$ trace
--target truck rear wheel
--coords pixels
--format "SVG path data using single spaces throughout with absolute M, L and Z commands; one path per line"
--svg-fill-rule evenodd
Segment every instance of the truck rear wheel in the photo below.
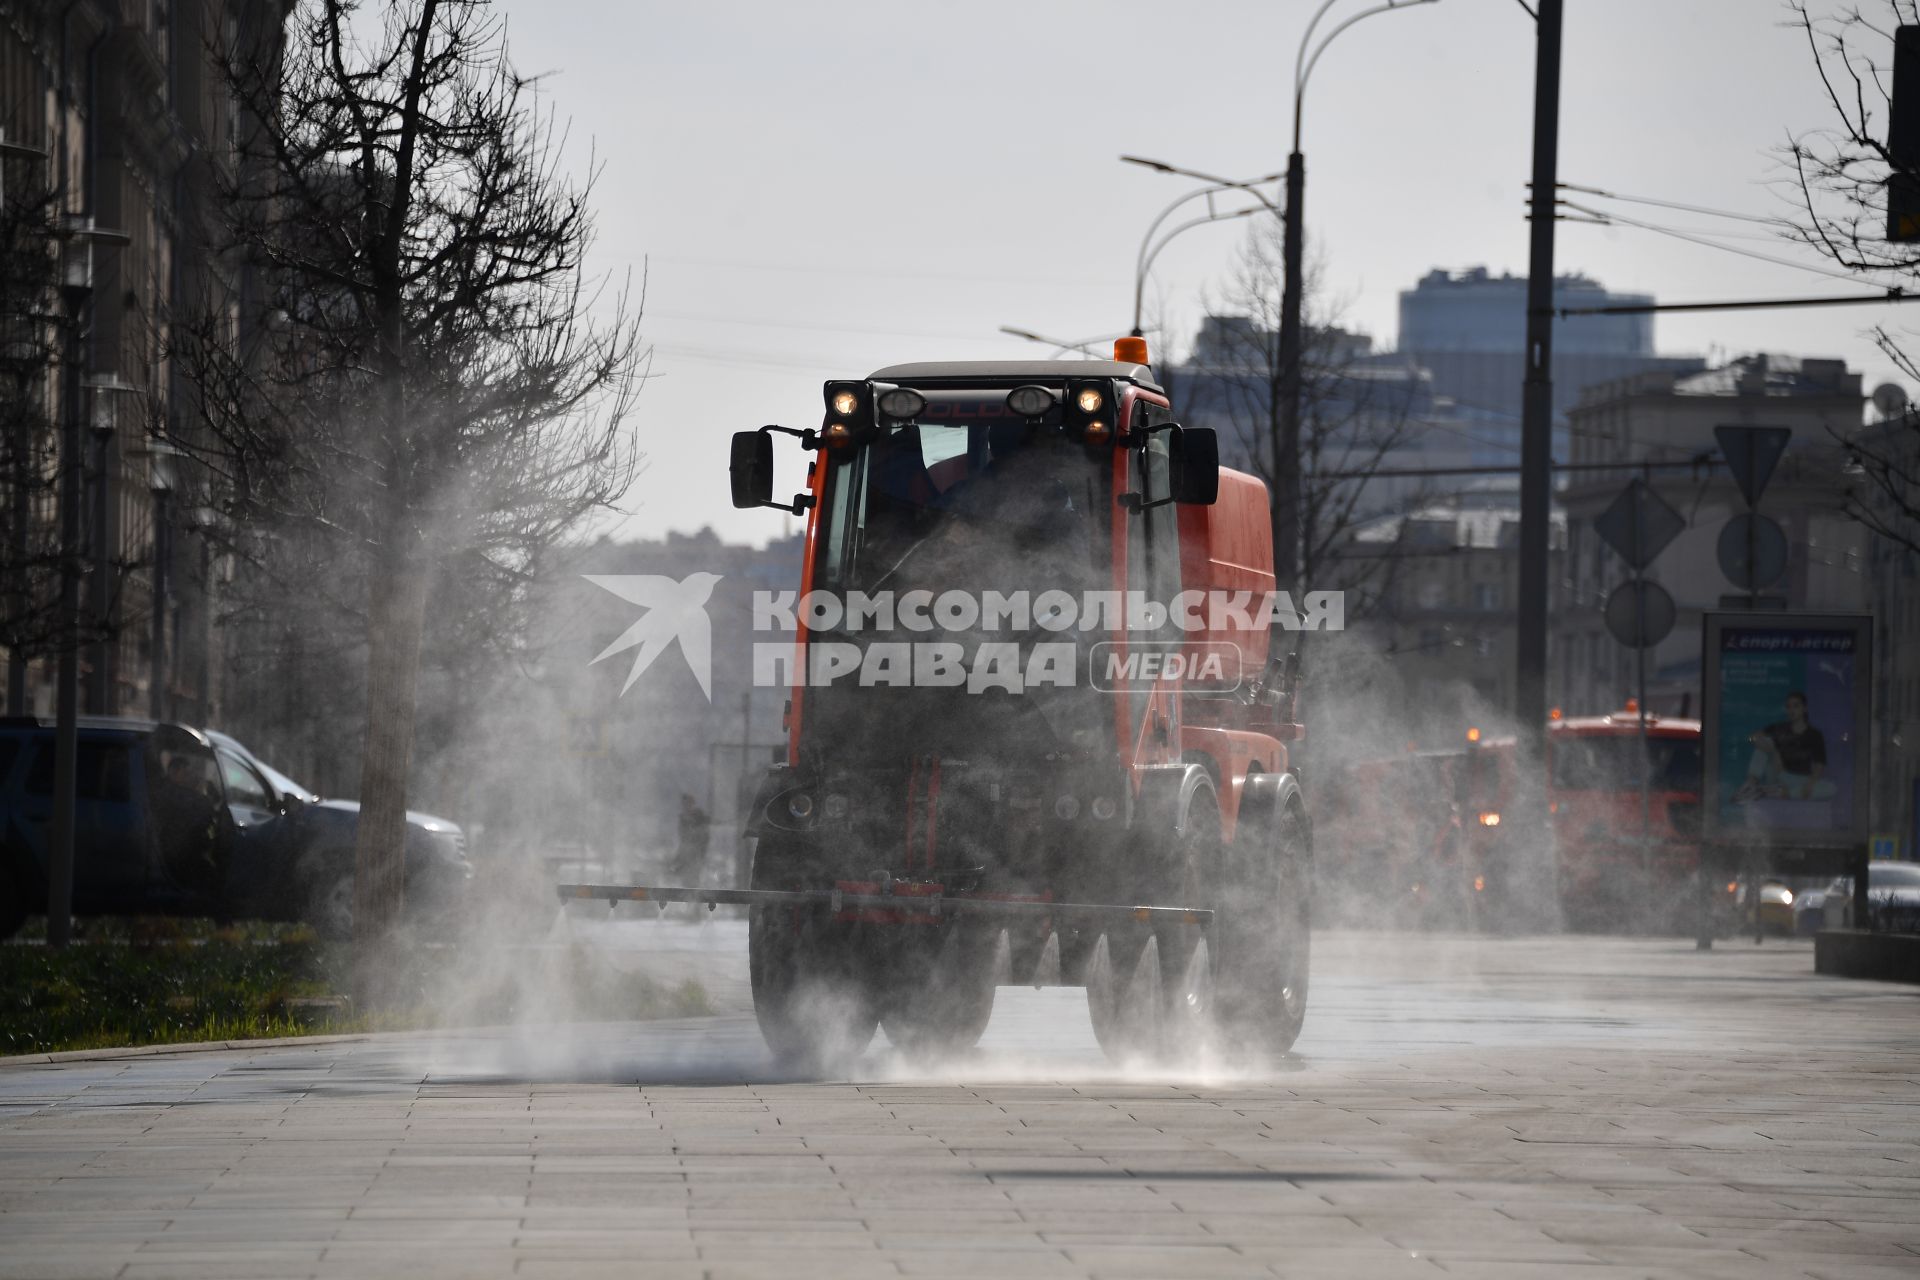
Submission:
M 806 1071 L 837 1070 L 866 1050 L 878 1025 L 872 964 L 858 926 L 837 923 L 824 908 L 777 905 L 749 909 L 749 976 L 756 1017 L 765 1043 L 782 1064 Z M 754 859 L 753 888 L 794 888 L 795 859 L 764 836 Z
M 1201 933 L 1184 926 L 1167 926 L 1160 941 L 1166 989 L 1163 1040 L 1168 1058 L 1187 1058 L 1211 1050 L 1263 1062 L 1286 1053 L 1298 1036 L 1305 1016 L 1310 954 L 1311 859 L 1304 815 L 1279 795 L 1269 797 L 1272 808 L 1244 801 L 1235 841 L 1222 841 L 1217 805 L 1210 787 L 1195 790 L 1182 823 L 1180 903 L 1213 909 L 1213 920 Z
M 1223 873 L 1210 898 L 1218 914 L 1208 932 L 1211 966 L 1213 1024 L 1232 1049 L 1266 1059 L 1287 1053 L 1299 1035 L 1305 1018 L 1310 970 L 1312 871 L 1309 837 L 1304 816 L 1294 804 L 1285 804 L 1271 817 L 1250 815 L 1217 865 Z

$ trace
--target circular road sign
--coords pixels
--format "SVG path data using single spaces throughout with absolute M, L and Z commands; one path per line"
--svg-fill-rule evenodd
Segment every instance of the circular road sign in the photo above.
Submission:
M 1724 526 L 1717 542 L 1718 563 L 1728 580 L 1743 591 L 1756 592 L 1774 586 L 1786 572 L 1789 551 L 1787 538 L 1780 525 L 1770 517 L 1748 512 L 1736 515 Z
M 1656 582 L 1638 581 L 1620 585 L 1609 596 L 1604 609 L 1605 622 L 1610 634 L 1620 643 L 1628 648 L 1649 647 L 1657 644 L 1672 631 L 1676 618 L 1676 605 L 1670 594 Z

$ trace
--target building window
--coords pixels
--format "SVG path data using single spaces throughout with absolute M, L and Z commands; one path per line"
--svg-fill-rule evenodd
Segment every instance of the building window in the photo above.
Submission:
M 1479 583 L 1473 587 L 1473 603 L 1476 610 L 1484 612 L 1497 611 L 1501 606 L 1501 592 L 1500 585 L 1496 583 Z

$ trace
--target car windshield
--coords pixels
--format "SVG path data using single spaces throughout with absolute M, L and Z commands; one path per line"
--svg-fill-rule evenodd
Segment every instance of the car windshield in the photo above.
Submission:
M 1654 790 L 1697 793 L 1700 784 L 1701 754 L 1697 738 L 1648 737 L 1646 753 L 1643 757 L 1638 735 L 1577 736 L 1562 732 L 1553 736 L 1551 782 L 1556 789 L 1574 791 L 1638 790 L 1644 775 Z
M 1869 886 L 1875 888 L 1920 888 L 1920 864 L 1873 863 L 1869 865 Z

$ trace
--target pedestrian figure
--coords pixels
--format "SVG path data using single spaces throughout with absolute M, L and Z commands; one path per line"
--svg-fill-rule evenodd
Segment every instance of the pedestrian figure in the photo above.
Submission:
M 707 857 L 711 822 L 707 813 L 697 805 L 690 794 L 682 792 L 678 828 L 678 842 L 673 870 L 676 877 L 684 884 L 697 885 L 703 874 Z

